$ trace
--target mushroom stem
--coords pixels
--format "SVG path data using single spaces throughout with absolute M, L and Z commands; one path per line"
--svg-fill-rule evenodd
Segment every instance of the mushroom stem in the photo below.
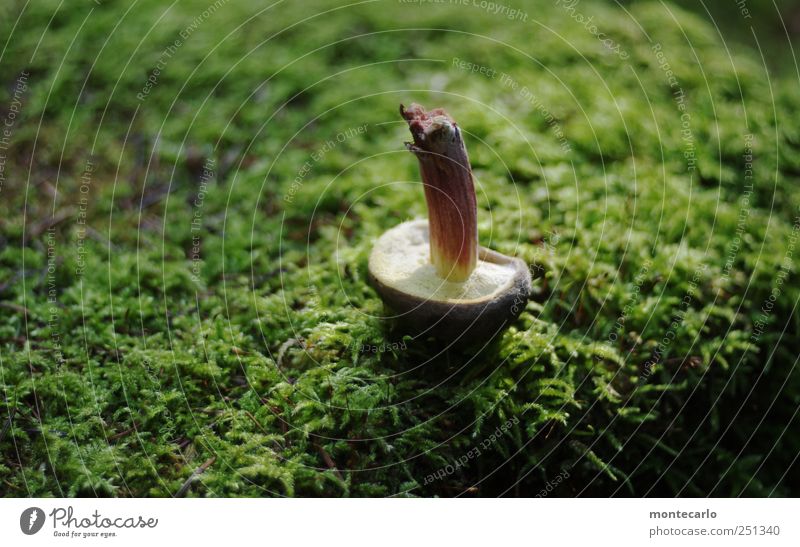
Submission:
M 407 110 L 402 104 L 399 111 L 407 122 L 414 142 L 406 144 L 407 149 L 415 154 L 418 160 L 428 209 L 430 246 L 430 259 L 439 277 L 455 282 L 462 282 L 469 278 L 477 263 L 478 248 L 476 199 L 471 168 L 460 130 L 454 120 L 442 109 L 435 109 L 428 112 L 419 104 L 411 104 Z

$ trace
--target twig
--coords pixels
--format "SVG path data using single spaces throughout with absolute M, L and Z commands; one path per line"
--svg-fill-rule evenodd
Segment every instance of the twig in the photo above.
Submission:
M 331 457 L 324 448 L 320 445 L 315 445 L 322 458 L 327 467 L 334 472 L 337 477 L 341 480 L 343 480 L 342 474 L 338 469 L 335 463 Z
M 474 486 L 464 488 L 460 486 L 450 485 L 443 485 L 444 489 L 452 491 L 457 491 L 463 494 L 473 494 L 478 492 L 478 488 Z
M 9 409 L 8 417 L 3 427 L 2 431 L 0 431 L 0 442 L 2 441 L 12 424 L 14 416 L 17 410 L 16 407 Z
M 120 432 L 118 432 L 114 434 L 107 439 L 110 441 L 115 441 L 125 436 L 126 436 L 132 432 L 136 429 L 135 425 L 132 427 L 127 429 Z
M 42 234 L 46 230 L 53 227 L 74 215 L 75 209 L 71 207 L 67 207 L 60 210 L 51 216 L 46 218 L 34 225 L 29 230 L 29 235 L 31 238 L 35 238 Z
M 184 497 L 195 480 L 211 466 L 215 461 L 217 457 L 213 456 L 196 469 L 193 472 L 189 477 L 183 484 L 174 497 Z
M 0 302 L 0 307 L 4 307 L 25 315 L 30 315 L 29 310 L 25 307 L 21 305 L 9 302 Z

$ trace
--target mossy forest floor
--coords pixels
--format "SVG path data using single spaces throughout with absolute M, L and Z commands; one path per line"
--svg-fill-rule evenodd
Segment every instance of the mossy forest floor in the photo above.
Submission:
M 354 6 L 329 2 L 68 2 L 44 1 L 4 5 L 0 26 L 3 142 L 0 205 L 0 494 L 7 496 L 201 496 L 798 495 L 798 405 L 800 206 L 800 96 L 795 64 L 777 70 L 741 19 L 742 44 L 730 45 L 710 22 L 667 3 L 516 3 L 522 14 L 494 13 L 479 3 L 376 1 Z M 367 281 L 366 264 L 373 239 L 403 220 L 427 215 L 415 159 L 402 146 L 409 136 L 397 105 L 412 102 L 447 108 L 463 129 L 477 179 L 481 243 L 530 263 L 536 291 L 519 319 L 495 341 L 458 348 L 391 330 L 381 319 L 386 310 Z

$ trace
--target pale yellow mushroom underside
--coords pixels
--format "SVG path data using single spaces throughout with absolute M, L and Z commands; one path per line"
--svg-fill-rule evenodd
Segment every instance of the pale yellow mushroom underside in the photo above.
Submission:
M 430 260 L 430 246 L 427 220 L 415 220 L 400 224 L 384 233 L 375 244 L 369 262 L 369 270 L 384 284 L 406 294 L 425 299 L 454 302 L 479 301 L 489 299 L 507 290 L 514 279 L 517 269 L 512 263 L 500 263 L 478 260 L 476 267 L 465 282 L 450 282 L 439 276 Z

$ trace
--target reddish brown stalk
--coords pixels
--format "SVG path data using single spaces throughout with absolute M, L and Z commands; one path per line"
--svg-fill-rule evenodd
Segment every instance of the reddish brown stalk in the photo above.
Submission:
M 427 113 L 421 105 L 413 104 L 407 109 L 401 105 L 400 113 L 408 123 L 414 142 L 405 145 L 418 159 L 428 208 L 430 241 L 430 258 L 439 276 L 450 281 L 461 282 L 469 278 L 477 263 L 478 242 L 477 237 L 477 206 L 471 167 L 461 133 L 455 121 L 442 109 L 434 109 Z

